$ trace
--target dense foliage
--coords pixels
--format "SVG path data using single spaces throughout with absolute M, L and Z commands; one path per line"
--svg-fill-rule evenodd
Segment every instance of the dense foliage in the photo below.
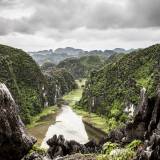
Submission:
M 105 67 L 101 68 L 100 70 L 91 72 L 90 77 L 87 82 L 85 88 L 80 104 L 83 107 L 87 110 L 101 114 L 107 116 L 107 118 L 114 118 L 116 122 L 117 120 L 125 121 L 126 117 L 124 113 L 125 106 L 129 106 L 132 104 L 136 106 L 139 100 L 140 90 L 145 87 L 149 96 L 153 96 L 155 93 L 155 89 L 157 85 L 157 80 L 159 75 L 158 71 L 160 55 L 160 45 L 155 45 L 148 48 L 141 50 L 139 50 L 123 56 L 119 56 L 115 61 L 115 56 L 113 59 L 109 59 L 109 63 L 107 60 Z
M 11 92 L 15 100 L 19 107 L 21 117 L 24 123 L 27 124 L 31 122 L 31 116 L 35 116 L 38 112 L 39 114 L 45 106 L 51 105 L 55 104 L 55 95 L 57 98 L 68 92 L 72 89 L 76 87 L 75 81 L 71 75 L 64 69 L 60 69 L 52 70 L 54 64 L 46 64 L 43 66 L 43 70 L 45 73 L 45 69 L 49 67 L 52 69 L 46 73 L 44 77 L 40 69 L 33 59 L 26 53 L 22 50 L 13 48 L 8 46 L 0 45 L 0 82 L 5 83 Z
M 43 93 L 42 87 L 46 85 L 44 77 L 39 68 L 32 58 L 27 54 L 24 51 L 6 46 L 2 45 L 0 45 L 0 81 L 6 84 L 7 86 L 11 92 L 16 102 L 19 106 L 20 112 L 22 119 L 25 123 L 29 123 L 30 121 L 30 116 L 33 116 L 41 111 L 43 107 L 44 100 L 42 95 Z
M 64 68 L 68 70 L 73 76 L 75 78 L 84 78 L 88 76 L 89 72 L 100 67 L 103 63 L 102 57 L 98 56 L 83 56 L 79 58 L 70 58 L 66 59 L 58 64 L 57 67 L 60 68 Z
M 47 94 L 49 105 L 54 105 L 57 101 L 58 98 L 67 93 L 71 91 L 71 90 L 76 88 L 77 86 L 73 77 L 67 70 L 63 69 L 52 69 L 50 70 L 44 71 L 44 74 L 46 78 L 48 86 L 48 92 Z
M 50 70 L 51 69 L 56 67 L 57 66 L 53 63 L 49 62 L 46 62 L 40 67 L 42 71 Z

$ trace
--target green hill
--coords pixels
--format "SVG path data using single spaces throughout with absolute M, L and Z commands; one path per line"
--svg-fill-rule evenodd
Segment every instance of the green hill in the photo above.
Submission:
M 52 69 L 45 71 L 44 72 L 45 77 L 47 81 L 48 87 L 48 94 L 47 92 L 48 101 L 49 105 L 55 105 L 53 104 L 57 103 L 57 99 L 64 95 L 65 94 L 69 92 L 73 89 L 77 88 L 77 86 L 73 77 L 67 70 L 63 69 L 59 69 L 55 68 L 57 69 Z
M 48 71 L 48 65 L 44 65 L 43 74 L 40 69 L 34 60 L 28 54 L 23 51 L 19 49 L 13 48 L 8 46 L 0 45 L 0 82 L 5 83 L 9 89 L 19 107 L 21 117 L 24 123 L 26 124 L 30 123 L 31 117 L 41 112 L 44 107 L 50 105 L 55 105 L 55 97 L 58 98 L 68 92 L 77 87 L 76 86 L 74 79 L 66 70 L 62 69 L 52 69 L 53 65 L 49 65 L 50 69 Z
M 44 105 L 43 91 L 44 93 L 43 87 L 46 86 L 46 82 L 44 77 L 39 68 L 35 62 L 28 54 L 23 51 L 22 50 L 13 48 L 8 46 L 0 45 L 0 81 L 6 84 L 9 89 L 11 92 L 16 102 L 20 107 L 20 112 L 22 119 L 25 123 L 29 123 L 30 121 L 30 116 L 33 116 L 41 111 Z
M 102 67 L 103 62 L 102 58 L 98 56 L 82 56 L 84 57 L 76 58 L 71 58 L 65 59 L 65 60 L 60 62 L 57 66 L 59 68 L 64 68 L 72 74 L 75 79 L 82 78 L 84 78 L 88 76 L 90 72 L 91 71 L 100 67 L 101 65 Z
M 118 120 L 122 120 L 124 116 L 124 110 L 126 106 L 134 105 L 135 106 L 137 105 L 139 100 L 140 90 L 145 87 L 149 96 L 153 96 L 156 90 L 155 89 L 158 83 L 158 80 L 160 75 L 158 69 L 159 62 L 160 58 L 160 45 L 158 44 L 142 50 L 136 51 L 118 58 L 118 60 L 111 60 L 108 64 L 107 60 L 105 67 L 101 68 L 100 70 L 91 72 L 90 77 L 87 82 L 85 88 L 82 98 L 80 102 L 80 105 L 87 110 L 98 113 L 104 115 L 108 117 L 114 117 Z

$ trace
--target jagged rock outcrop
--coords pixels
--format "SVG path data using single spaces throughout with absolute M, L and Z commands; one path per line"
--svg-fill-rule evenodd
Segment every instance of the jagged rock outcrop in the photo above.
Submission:
M 138 151 L 136 160 L 160 160 L 160 89 L 158 89 L 157 95 L 154 97 L 148 98 L 145 92 L 141 92 L 141 100 L 136 112 L 135 116 L 132 122 L 127 123 L 125 127 L 120 129 L 115 130 L 109 133 L 106 139 L 106 141 L 116 142 L 122 144 L 122 145 L 130 142 L 133 140 L 138 139 L 143 140 L 144 144 Z
M 144 105 L 141 106 L 139 113 L 136 118 L 135 121 L 138 124 L 143 124 L 144 130 L 144 146 L 141 151 L 139 151 L 137 159 L 140 160 L 160 160 L 160 89 L 158 89 L 157 96 L 155 97 L 146 99 L 146 101 L 144 101 Z M 143 107 L 145 108 L 142 108 Z
M 52 138 L 47 141 L 47 145 L 48 144 L 50 148 L 49 147 L 48 153 L 52 159 L 58 156 L 62 157 L 67 155 L 71 155 L 77 153 L 83 153 L 81 154 L 88 153 L 96 153 L 100 151 L 102 146 L 101 143 L 97 144 L 94 140 L 92 140 L 85 144 L 81 144 L 73 140 L 68 141 L 66 140 L 65 139 L 62 135 L 59 135 L 57 138 L 57 135 L 54 135 Z
M 22 122 L 18 113 L 18 108 L 15 102 L 5 84 L 0 83 L 0 160 L 20 160 L 24 155 L 28 153 L 28 152 L 36 141 L 35 138 L 31 137 L 27 135 L 24 129 L 24 126 Z

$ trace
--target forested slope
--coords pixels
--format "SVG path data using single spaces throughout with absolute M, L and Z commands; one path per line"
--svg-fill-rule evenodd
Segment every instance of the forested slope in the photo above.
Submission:
M 113 118 L 117 121 L 118 120 L 124 120 L 125 118 L 124 111 L 127 106 L 130 107 L 138 105 L 140 92 L 142 89 L 147 91 L 147 93 L 150 97 L 155 95 L 155 89 L 158 83 L 158 79 L 159 75 L 158 71 L 160 56 L 160 45 L 158 44 L 148 48 L 131 53 L 123 56 L 116 61 L 114 60 L 108 63 L 106 62 L 106 66 L 97 71 L 92 72 L 86 84 L 85 88 L 80 104 L 84 109 L 104 115 L 108 118 Z
M 54 105 L 56 102 L 54 97 L 58 98 L 72 89 L 76 87 L 74 79 L 68 72 L 62 69 L 58 69 L 52 70 L 50 72 L 45 70 L 44 67 L 43 74 L 39 67 L 33 59 L 28 54 L 23 51 L 19 49 L 13 48 L 8 46 L 0 45 L 0 82 L 5 83 L 7 87 L 8 87 L 14 98 L 19 107 L 20 114 L 23 121 L 26 124 L 30 123 L 31 117 L 41 112 L 43 108 L 49 105 Z
M 21 116 L 23 120 L 25 123 L 29 123 L 30 119 L 30 116 L 32 116 L 40 112 L 42 109 L 44 105 L 44 101 L 45 101 L 43 97 L 44 87 L 46 84 L 45 79 L 39 68 L 35 62 L 28 54 L 23 51 L 22 50 L 13 48 L 8 46 L 0 45 L 0 81 L 6 84 L 9 89 L 14 97 L 16 101 L 16 103 L 20 106 L 20 110 Z
M 96 55 L 92 56 L 83 56 L 79 58 L 71 58 L 65 59 L 65 60 L 60 62 L 57 66 L 57 68 L 64 68 L 72 74 L 74 78 L 78 79 L 79 78 L 84 78 L 88 77 L 88 76 L 90 72 L 91 71 L 96 69 L 103 65 L 103 62 L 102 57 L 98 56 L 94 56 Z

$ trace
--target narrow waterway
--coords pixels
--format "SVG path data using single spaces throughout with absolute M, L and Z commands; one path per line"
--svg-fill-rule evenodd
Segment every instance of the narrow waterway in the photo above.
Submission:
M 50 138 L 55 134 L 59 135 L 63 134 L 64 138 L 68 140 L 76 140 L 78 142 L 83 144 L 84 143 L 88 142 L 89 138 L 86 131 L 85 126 L 82 120 L 82 117 L 78 115 L 74 112 L 73 111 L 69 106 L 65 105 L 63 105 L 61 109 L 61 112 L 56 116 L 56 120 L 55 124 L 49 126 L 48 131 L 46 133 L 45 138 L 44 138 L 41 146 L 42 148 L 46 148 L 48 147 L 46 143 L 46 141 Z
M 32 135 L 37 138 L 37 144 L 43 148 L 48 148 L 48 146 L 45 142 L 55 134 L 59 135 L 63 135 L 67 140 L 75 140 L 78 142 L 83 144 L 87 142 L 92 139 L 94 139 L 98 141 L 100 138 L 106 136 L 102 132 L 92 126 L 91 127 L 88 123 L 84 123 L 82 117 L 78 115 L 73 111 L 71 107 L 67 105 L 63 105 L 60 110 L 57 114 L 51 114 L 40 119 L 39 124 L 31 128 L 28 128 L 27 131 Z M 73 91 L 71 95 L 67 98 L 66 97 L 66 101 L 71 101 L 71 100 L 75 102 L 80 100 L 82 93 L 82 89 L 80 86 L 79 88 Z
M 37 138 L 37 144 L 43 148 L 47 149 L 48 147 L 47 143 L 45 142 L 55 134 L 59 135 L 63 135 L 67 140 L 75 140 L 83 144 L 87 142 L 92 139 L 94 139 L 98 141 L 100 138 L 104 136 L 104 134 L 99 131 L 95 129 L 83 122 L 82 117 L 76 114 L 72 109 L 72 108 L 66 105 L 64 105 L 57 114 L 51 115 L 53 114 L 44 117 L 41 119 L 41 123 L 38 125 L 28 129 L 27 130 L 29 133 L 30 134 Z

